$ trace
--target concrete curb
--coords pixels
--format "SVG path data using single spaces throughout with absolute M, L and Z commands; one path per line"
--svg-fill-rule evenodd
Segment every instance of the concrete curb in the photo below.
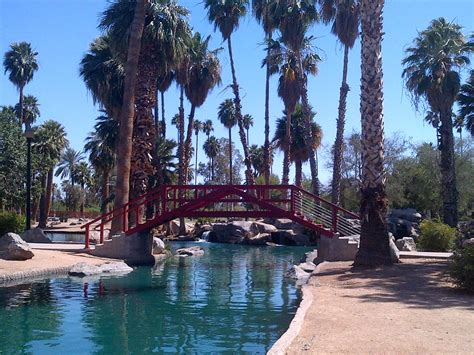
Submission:
M 31 270 L 19 272 L 8 274 L 0 274 L 0 287 L 4 286 L 8 286 L 8 284 L 17 282 L 18 281 L 27 281 L 30 279 L 40 278 L 50 276 L 63 275 L 67 275 L 69 271 L 73 265 L 68 266 L 58 267 L 52 268 L 48 268 L 36 270 Z
M 323 262 L 318 264 L 315 269 L 306 283 L 302 288 L 302 294 L 303 292 L 302 300 L 292 321 L 289 326 L 287 330 L 273 345 L 270 349 L 267 354 L 272 355 L 277 355 L 284 354 L 293 341 L 298 335 L 301 329 L 306 313 L 311 306 L 313 302 L 313 293 L 308 284 L 310 279 L 317 276 L 320 270 L 328 262 Z

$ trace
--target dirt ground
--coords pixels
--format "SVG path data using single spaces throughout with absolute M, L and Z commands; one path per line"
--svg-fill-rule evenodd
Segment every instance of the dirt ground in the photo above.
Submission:
M 337 262 L 324 264 L 318 275 L 311 278 L 309 289 L 313 296 L 313 302 L 304 317 L 301 331 L 286 350 L 287 354 L 436 354 L 474 354 L 474 296 L 466 294 L 453 287 L 446 275 L 447 261 L 419 259 L 417 260 L 404 260 L 402 264 L 374 270 L 360 270 L 351 268 L 350 262 Z
M 33 258 L 25 261 L 12 261 L 0 259 L 0 275 L 10 274 L 20 272 L 39 271 L 37 270 L 56 268 L 71 266 L 80 262 L 86 262 L 92 264 L 102 264 L 108 260 L 108 259 L 96 257 L 85 253 L 81 253 L 75 250 L 53 250 L 33 249 L 34 254 L 35 254 Z

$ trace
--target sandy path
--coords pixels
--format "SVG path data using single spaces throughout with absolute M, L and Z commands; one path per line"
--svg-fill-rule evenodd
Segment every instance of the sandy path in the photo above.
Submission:
M 474 354 L 474 296 L 463 293 L 453 288 L 446 278 L 446 261 L 421 259 L 423 260 L 404 260 L 403 264 L 376 270 L 352 270 L 349 262 L 326 263 L 317 277 L 312 277 L 309 289 L 313 296 L 313 302 L 304 318 L 301 331 L 287 350 L 287 354 L 323 354 L 327 353 L 376 354 Z

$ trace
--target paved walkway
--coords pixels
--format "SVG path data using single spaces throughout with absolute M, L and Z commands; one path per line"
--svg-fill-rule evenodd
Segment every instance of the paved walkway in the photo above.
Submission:
M 312 277 L 305 291 L 305 298 L 311 295 L 312 301 L 302 321 L 301 330 L 285 351 L 289 354 L 474 354 L 474 296 L 466 294 L 454 288 L 446 277 L 447 261 L 421 259 L 408 259 L 395 266 L 372 270 L 364 270 L 352 269 L 349 262 L 326 263 L 322 266 L 318 275 Z

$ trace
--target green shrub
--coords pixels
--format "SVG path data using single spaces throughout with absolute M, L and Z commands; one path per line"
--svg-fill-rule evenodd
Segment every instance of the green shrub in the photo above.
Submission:
M 449 272 L 451 276 L 454 280 L 456 284 L 462 288 L 474 293 L 474 245 L 467 245 L 463 248 L 460 248 L 455 251 L 451 259 Z
M 9 232 L 20 234 L 24 231 L 25 223 L 25 217 L 12 212 L 4 212 L 0 214 L 0 237 Z
M 457 233 L 456 229 L 449 226 L 440 222 L 433 221 L 429 220 L 424 220 L 420 225 L 421 234 L 418 240 L 418 244 L 420 248 L 424 251 L 441 252 L 445 252 L 451 249 L 454 245 Z

